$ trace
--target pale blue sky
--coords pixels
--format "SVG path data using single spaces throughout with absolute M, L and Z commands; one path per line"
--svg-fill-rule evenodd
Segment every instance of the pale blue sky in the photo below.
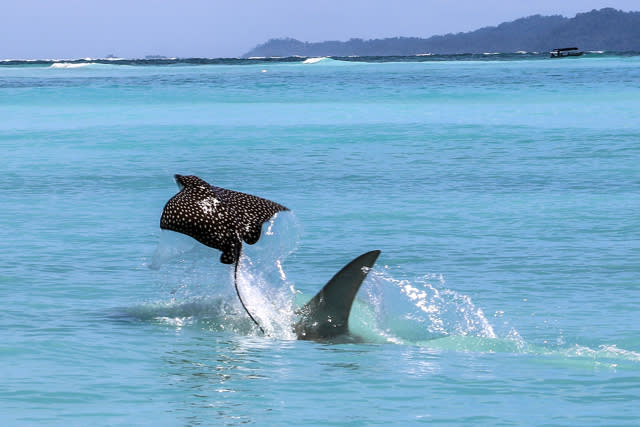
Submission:
M 534 14 L 560 14 L 571 18 L 577 13 L 608 7 L 629 11 L 640 10 L 640 0 L 456 0 L 317 0 L 311 1 L 295 0 L 0 0 L 0 58 L 66 58 L 103 57 L 109 54 L 130 58 L 154 54 L 181 57 L 231 57 L 240 56 L 256 45 L 271 38 L 291 37 L 304 41 L 345 40 L 354 37 L 367 39 L 400 36 L 428 37 L 433 35 L 472 30 Z

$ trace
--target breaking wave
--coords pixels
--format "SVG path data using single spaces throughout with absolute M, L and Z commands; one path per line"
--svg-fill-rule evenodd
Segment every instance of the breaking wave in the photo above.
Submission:
M 94 65 L 97 65 L 97 63 L 91 62 L 58 62 L 51 64 L 49 68 L 60 69 L 69 69 L 82 68 Z
M 308 58 L 301 62 L 304 64 L 308 64 L 325 63 L 331 61 L 335 61 L 328 57 L 311 57 L 313 58 Z

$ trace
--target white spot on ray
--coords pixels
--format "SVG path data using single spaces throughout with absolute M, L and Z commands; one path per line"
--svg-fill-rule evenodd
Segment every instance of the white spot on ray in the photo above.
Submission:
M 201 208 L 205 214 L 206 215 L 213 215 L 213 213 L 217 210 L 217 206 L 221 203 L 220 202 L 219 200 L 213 197 L 209 197 L 201 200 L 198 200 L 197 203 Z

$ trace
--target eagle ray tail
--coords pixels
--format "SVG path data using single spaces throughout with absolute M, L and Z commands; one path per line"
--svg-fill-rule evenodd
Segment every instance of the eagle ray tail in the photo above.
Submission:
M 242 306 L 250 318 L 260 330 L 265 335 L 265 331 L 262 327 L 249 311 L 244 302 L 240 294 L 238 286 L 238 282 L 237 277 L 239 264 L 240 260 L 239 254 L 236 260 L 234 270 L 234 284 L 237 295 Z

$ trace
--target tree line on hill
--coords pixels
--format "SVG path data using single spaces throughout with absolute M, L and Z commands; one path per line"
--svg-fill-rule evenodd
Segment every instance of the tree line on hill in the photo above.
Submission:
M 559 15 L 549 16 L 536 15 L 522 18 L 493 27 L 486 27 L 471 32 L 433 36 L 429 38 L 405 37 L 365 40 L 356 38 L 346 41 L 303 42 L 291 38 L 273 39 L 252 49 L 244 57 L 305 56 L 309 57 L 326 56 L 406 56 L 430 53 L 435 54 L 454 54 L 496 52 L 506 53 L 522 51 L 531 52 L 545 52 L 557 48 L 572 46 L 577 46 L 586 51 L 640 51 L 640 12 L 625 12 L 609 8 L 578 14 L 573 18 L 567 18 Z

